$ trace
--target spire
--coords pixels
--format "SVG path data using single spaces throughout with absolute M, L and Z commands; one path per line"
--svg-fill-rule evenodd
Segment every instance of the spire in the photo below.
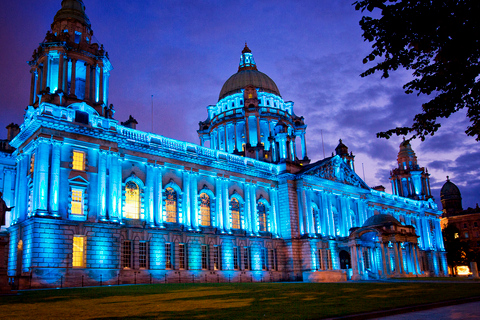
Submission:
M 245 47 L 242 51 L 242 55 L 241 55 L 239 67 L 238 71 L 251 70 L 257 70 L 257 68 L 252 54 L 250 49 L 248 48 L 247 43 L 245 43 Z

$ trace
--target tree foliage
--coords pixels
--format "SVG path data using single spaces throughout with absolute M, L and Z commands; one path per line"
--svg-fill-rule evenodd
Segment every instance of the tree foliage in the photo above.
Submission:
M 364 59 L 364 63 L 378 59 L 382 60 L 361 74 L 362 78 L 380 71 L 383 78 L 387 78 L 390 72 L 402 67 L 413 72 L 413 80 L 404 85 L 405 93 L 430 94 L 433 98 L 422 106 L 422 112 L 414 116 L 412 127 L 399 127 L 383 132 L 377 133 L 377 137 L 390 138 L 393 134 L 400 135 L 412 134 L 412 138 L 420 137 L 423 141 L 426 136 L 434 134 L 440 127 L 439 118 L 447 118 L 464 107 L 470 123 L 465 132 L 480 142 L 480 5 L 480 0 L 359 0 L 354 3 L 355 9 L 364 12 L 370 12 L 370 16 L 364 16 L 360 22 L 364 40 L 373 43 L 371 53 Z
M 446 252 L 447 252 L 447 261 L 449 266 L 454 270 L 456 266 L 467 265 L 475 258 L 473 253 L 469 246 L 467 241 L 466 241 L 460 237 L 460 232 L 456 226 L 450 223 L 447 227 L 442 230 Z

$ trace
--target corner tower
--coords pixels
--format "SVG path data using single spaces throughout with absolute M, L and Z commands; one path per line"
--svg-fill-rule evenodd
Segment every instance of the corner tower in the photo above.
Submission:
M 206 120 L 200 122 L 198 131 L 200 143 L 203 147 L 208 140 L 211 148 L 272 163 L 286 162 L 301 164 L 310 163 L 307 154 L 305 137 L 306 127 L 303 117 L 296 116 L 293 111 L 293 102 L 283 100 L 275 83 L 271 78 L 258 70 L 251 51 L 246 44 L 241 54 L 238 72 L 233 75 L 226 81 L 221 90 L 218 102 L 207 107 L 208 115 Z M 300 137 L 301 149 L 301 155 L 297 155 L 296 137 Z
M 112 111 L 107 108 L 108 102 L 108 87 L 109 73 L 112 68 L 108 56 L 103 47 L 93 41 L 93 31 L 89 20 L 85 12 L 85 6 L 81 0 L 62 0 L 62 7 L 56 14 L 53 22 L 43 41 L 32 55 L 32 60 L 28 62 L 31 67 L 31 86 L 29 104 L 36 109 L 43 101 L 61 106 L 67 106 L 73 103 L 84 102 L 90 105 L 102 116 L 109 116 Z
M 431 194 L 428 169 L 421 167 L 417 164 L 417 158 L 408 140 L 404 140 L 400 145 L 400 150 L 397 158 L 398 168 L 391 170 L 390 178 L 392 185 L 392 192 L 397 195 L 417 200 L 427 200 L 434 197 Z

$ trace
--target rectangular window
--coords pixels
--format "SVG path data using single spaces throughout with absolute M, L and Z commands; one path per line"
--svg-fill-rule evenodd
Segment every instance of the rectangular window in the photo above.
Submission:
M 179 269 L 187 269 L 186 266 L 186 251 L 185 244 L 181 244 L 183 243 L 179 244 Z
M 75 267 L 85 267 L 85 253 L 86 241 L 85 236 L 79 235 L 74 235 L 73 240 L 72 266 Z
M 207 270 L 208 268 L 208 250 L 207 245 L 203 245 L 201 246 L 202 262 L 202 268 L 203 270 Z
M 72 161 L 72 169 L 75 170 L 84 171 L 85 169 L 85 153 L 81 151 L 74 150 L 73 152 Z
M 165 268 L 168 269 L 172 269 L 173 267 L 172 260 L 172 256 L 171 243 L 165 243 Z
M 263 248 L 261 250 L 261 256 L 262 270 L 267 270 L 267 249 Z
M 233 256 L 234 270 L 239 270 L 239 249 L 238 247 L 234 247 L 233 250 Z
M 250 251 L 249 247 L 245 247 L 244 250 L 244 268 L 245 270 L 249 270 L 251 269 L 250 262 Z
M 71 213 L 74 214 L 78 215 L 82 215 L 84 214 L 83 209 L 84 204 L 83 197 L 83 190 L 81 189 L 76 188 L 72 188 L 71 201 Z
M 269 249 L 270 252 L 268 256 L 269 264 L 269 270 L 277 270 L 276 253 L 276 249 Z
M 214 270 L 219 270 L 221 269 L 220 262 L 221 253 L 220 250 L 220 246 L 215 246 L 214 249 Z
M 148 251 L 147 246 L 147 242 L 140 242 L 139 245 L 139 268 L 147 269 L 147 263 L 148 259 L 147 254 Z
M 331 252 L 328 248 L 326 252 L 327 260 L 327 268 L 328 270 L 332 270 L 333 269 L 331 256 Z
M 122 268 L 131 268 L 132 256 L 132 251 L 131 244 L 132 244 L 130 240 L 125 240 L 123 241 L 122 252 Z
M 317 270 L 324 270 L 323 255 L 323 251 L 324 250 L 320 249 L 318 251 L 318 257 Z

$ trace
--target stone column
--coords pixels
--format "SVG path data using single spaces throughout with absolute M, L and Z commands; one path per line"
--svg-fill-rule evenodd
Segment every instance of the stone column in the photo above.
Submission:
M 298 216 L 299 220 L 299 230 L 300 236 L 304 235 L 305 234 L 307 229 L 306 230 L 305 214 L 306 206 L 305 195 L 303 186 L 302 186 L 298 189 L 297 196 L 299 200 L 298 206 L 299 214 Z
M 63 143 L 59 141 L 52 141 L 52 152 L 50 174 L 50 180 L 51 178 L 50 187 L 50 191 L 49 210 L 52 216 L 57 217 L 59 216 L 59 202 L 60 180 L 60 155 L 61 147 Z
M 145 219 L 151 227 L 155 227 L 154 210 L 154 188 L 155 186 L 154 181 L 155 177 L 154 170 L 154 164 L 150 163 L 146 163 L 146 183 L 145 187 L 146 191 L 146 203 L 144 207 L 145 211 Z
M 35 95 L 39 96 L 41 90 L 41 85 L 43 70 L 42 71 L 43 67 L 42 66 L 38 66 L 36 70 L 36 78 Z
M 244 183 L 244 191 L 245 199 L 244 210 L 245 228 L 246 232 L 251 234 L 252 232 L 250 220 L 251 215 L 251 211 L 250 192 L 250 184 L 248 183 Z
M 48 54 L 46 57 L 45 55 L 44 62 L 42 76 L 42 89 L 44 92 L 47 86 L 47 81 L 49 74 L 48 75 L 49 71 L 50 58 Z
M 233 151 L 234 151 L 238 150 L 237 139 L 237 123 L 235 120 L 234 125 L 234 147 Z
M 393 244 L 394 248 L 395 262 L 395 273 L 399 275 L 401 274 L 400 263 L 399 263 L 398 246 L 398 242 L 394 242 Z
M 227 130 L 227 126 L 226 124 L 222 127 L 224 127 L 224 151 L 227 152 L 228 152 L 228 143 Z
M 63 91 L 64 85 L 63 86 L 64 80 L 64 53 L 60 52 L 59 54 L 59 58 L 58 77 L 58 86 L 57 90 L 59 91 Z
M 91 88 L 91 99 L 93 103 L 96 103 L 98 101 L 97 98 L 97 86 L 96 82 L 97 72 L 97 65 L 93 65 L 92 68 Z
M 215 180 L 216 182 L 216 212 L 218 224 L 217 226 L 220 230 L 224 231 L 225 230 L 224 225 L 224 216 L 223 212 L 224 212 L 223 208 L 224 204 L 223 197 L 224 193 L 223 188 L 223 180 L 221 176 L 217 176 Z
M 261 143 L 261 133 L 260 126 L 259 115 L 257 115 L 256 118 L 257 140 L 257 145 L 260 145 Z
M 85 63 L 86 71 L 85 91 L 85 100 L 89 101 L 90 100 L 91 86 L 91 68 L 89 64 L 87 63 Z
M 26 169 L 26 162 L 28 158 L 24 153 L 19 153 L 16 158 L 16 162 L 17 166 L 15 181 L 15 194 L 16 192 L 15 201 L 15 207 L 12 211 L 12 223 L 16 223 L 25 219 L 25 214 L 27 210 L 26 206 L 28 202 L 26 198 L 28 194 L 28 190 L 26 190 L 27 187 L 24 179 L 27 174 Z
M 307 149 L 305 136 L 305 132 L 302 132 L 301 135 L 302 154 L 302 159 L 306 159 L 307 155 Z
M 121 168 L 119 162 L 119 154 L 115 152 L 111 152 L 109 155 L 109 160 L 110 164 L 109 169 L 109 197 L 108 210 L 109 220 L 113 222 L 121 222 L 121 209 L 122 197 L 121 186 Z
M 99 103 L 102 104 L 104 103 L 104 68 L 103 63 L 100 67 L 99 84 Z
M 272 231 L 271 231 L 274 236 L 278 236 L 279 234 L 278 221 L 277 213 L 278 215 L 277 200 L 277 192 L 274 187 L 270 187 L 269 190 L 271 206 L 272 227 Z
M 12 186 L 16 172 L 15 167 L 5 166 L 3 170 L 4 175 L 3 194 L 3 198 L 7 206 L 14 206 L 15 197 L 15 193 L 16 189 L 12 190 Z M 9 227 L 13 219 L 13 212 L 12 211 L 8 212 L 5 212 L 5 227 Z
M 246 136 L 245 134 L 246 141 L 246 145 L 249 145 L 250 143 L 250 139 L 249 122 L 249 117 L 247 113 L 245 115 L 245 122 Z
M 420 257 L 418 245 L 417 243 L 415 246 L 416 259 L 417 257 L 416 261 L 419 274 L 423 273 L 422 272 L 421 268 L 420 267 L 420 261 L 421 255 Z
M 198 231 L 200 230 L 199 224 L 198 195 L 198 190 L 197 181 L 198 173 L 196 172 L 191 172 L 190 176 L 191 192 L 192 215 L 193 228 Z
M 355 243 L 352 245 L 350 245 L 351 250 L 352 266 L 352 274 L 353 272 L 352 280 L 356 280 L 359 279 L 359 272 L 357 254 L 357 246 Z
M 98 210 L 98 214 L 97 218 L 101 221 L 107 221 L 107 178 L 106 174 L 107 168 L 107 163 L 108 151 L 100 149 L 98 153 L 98 182 L 97 187 L 98 193 L 98 202 L 97 206 Z
M 316 234 L 315 229 L 314 219 L 313 215 L 312 202 L 310 195 L 311 194 L 311 190 L 305 188 L 306 207 L 307 227 L 307 229 L 308 233 L 312 235 L 312 236 Z
M 37 70 L 33 69 L 30 71 L 31 75 L 31 85 L 30 92 L 29 105 L 33 105 L 35 101 L 35 91 L 36 75 L 36 71 Z
M 383 277 L 386 277 L 387 275 L 387 267 L 386 263 L 385 248 L 384 241 L 380 242 L 381 253 L 382 263 L 382 273 Z
M 71 59 L 72 64 L 71 65 L 71 80 L 70 93 L 68 93 L 72 96 L 76 96 L 76 59 Z
M 190 179 L 191 172 L 184 170 L 183 173 L 183 179 L 182 183 L 183 185 L 183 199 L 182 203 L 183 207 L 183 222 L 189 230 L 193 230 L 195 227 L 195 216 L 192 210 L 193 206 L 193 202 L 197 200 L 195 194 L 192 194 L 192 188 Z M 180 222 L 180 220 L 177 221 Z
M 223 194 L 222 193 L 223 199 L 223 211 L 222 209 L 223 224 L 221 227 L 224 231 L 231 232 L 231 223 L 229 217 L 230 217 L 229 202 L 229 188 L 228 190 L 229 183 L 228 179 L 224 178 L 223 179 L 223 186 L 222 190 Z
M 252 224 L 251 223 L 251 228 L 252 232 L 256 235 L 258 235 L 259 230 L 258 215 L 257 211 L 256 192 L 256 184 L 252 183 L 251 186 L 250 190 L 251 194 L 250 201 L 251 199 L 251 218 L 250 220 Z
M 33 191 L 33 214 L 43 216 L 48 214 L 48 209 L 49 177 L 50 155 L 50 142 L 44 138 L 40 138 L 36 141 L 37 147 L 35 158 L 34 169 L 34 173 L 33 180 L 34 178 Z
M 156 183 L 155 204 L 155 223 L 162 228 L 164 227 L 165 219 L 163 212 L 163 193 L 162 172 L 162 167 L 158 165 L 154 168 L 156 179 Z

